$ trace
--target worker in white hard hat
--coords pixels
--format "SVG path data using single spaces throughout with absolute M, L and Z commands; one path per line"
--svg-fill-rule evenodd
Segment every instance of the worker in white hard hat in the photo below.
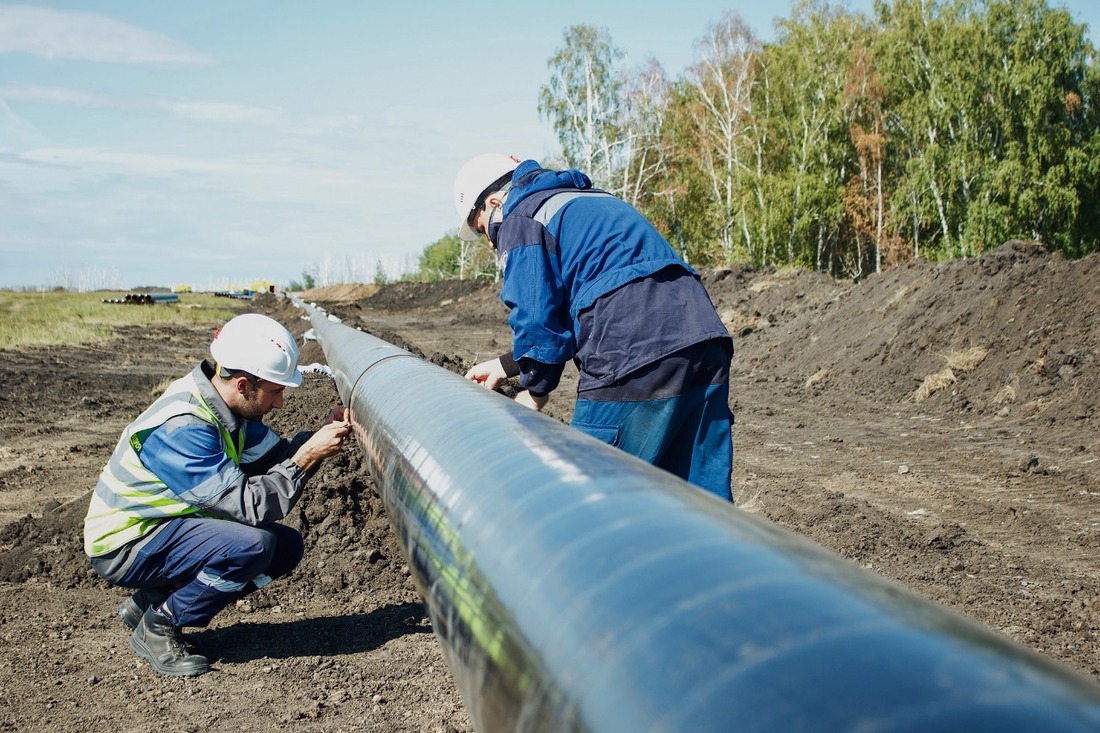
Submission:
M 467 378 L 494 390 L 506 379 L 518 377 L 521 389 L 515 400 L 540 411 L 559 382 L 565 364 L 573 359 L 580 372 L 572 426 L 669 471 L 731 502 L 730 482 L 733 456 L 728 382 L 733 343 L 695 271 L 683 261 L 649 221 L 625 201 L 593 187 L 590 178 L 579 170 L 549 171 L 533 161 L 491 152 L 471 159 L 456 175 L 453 202 L 459 215 L 459 237 L 470 242 L 484 235 L 501 259 L 503 275 L 501 298 L 507 307 L 514 338 L 510 352 L 470 368 Z
M 297 567 L 305 549 L 299 532 L 278 522 L 289 514 L 322 460 L 339 452 L 350 428 L 343 407 L 336 407 L 316 432 L 303 431 L 288 442 L 261 421 L 266 414 L 283 406 L 285 388 L 301 385 L 298 346 L 290 332 L 278 322 L 259 313 L 236 316 L 217 331 L 210 346 L 211 360 L 202 360 L 190 374 L 176 381 L 124 431 L 94 490 L 84 525 L 84 546 L 94 570 L 109 583 L 136 591 L 118 606 L 118 617 L 132 631 L 129 646 L 161 675 L 194 676 L 210 670 L 208 659 L 190 649 L 179 632 L 182 627 L 205 627 L 221 609 Z

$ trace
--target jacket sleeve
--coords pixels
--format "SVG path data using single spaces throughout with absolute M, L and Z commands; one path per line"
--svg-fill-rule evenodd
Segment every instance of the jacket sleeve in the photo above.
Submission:
M 510 378 L 520 376 L 520 386 L 536 395 L 543 396 L 547 394 L 557 387 L 565 364 L 546 364 L 525 358 L 522 364 L 513 359 L 512 352 L 500 355 L 499 359 L 506 376 Z
M 564 366 L 576 354 L 576 344 L 566 288 L 562 280 L 556 241 L 541 224 L 529 218 L 505 219 L 499 234 L 501 254 L 504 259 L 504 280 L 501 299 L 510 310 L 509 323 L 513 332 L 513 356 L 521 368 L 521 387 L 545 394 L 556 387 Z
M 289 458 L 289 444 L 282 440 L 274 441 L 270 450 L 257 460 L 245 465 L 248 473 L 227 457 L 217 428 L 190 416 L 181 416 L 168 421 L 146 439 L 141 454 L 141 462 L 174 492 L 179 499 L 196 507 L 208 514 L 254 526 L 283 519 L 298 501 L 308 478 L 305 472 Z M 263 472 L 253 472 L 263 464 L 269 465 Z

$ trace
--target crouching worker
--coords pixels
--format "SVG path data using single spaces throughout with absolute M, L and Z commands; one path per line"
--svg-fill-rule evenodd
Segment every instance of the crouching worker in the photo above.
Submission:
M 296 568 L 305 550 L 300 533 L 277 522 L 291 511 L 323 458 L 338 453 L 350 429 L 341 406 L 333 410 L 324 426 L 312 433 L 302 432 L 289 442 L 261 422 L 266 414 L 283 406 L 285 388 L 300 385 L 299 350 L 292 335 L 278 322 L 256 313 L 230 319 L 215 335 L 209 349 L 215 362 L 201 361 L 190 374 L 174 382 L 150 407 L 125 429 L 95 488 L 84 524 L 85 550 L 95 571 L 108 582 L 137 591 L 117 608 L 120 619 L 131 630 L 130 648 L 162 675 L 195 676 L 209 671 L 208 659 L 189 650 L 180 634 L 180 627 L 204 627 L 226 606 Z

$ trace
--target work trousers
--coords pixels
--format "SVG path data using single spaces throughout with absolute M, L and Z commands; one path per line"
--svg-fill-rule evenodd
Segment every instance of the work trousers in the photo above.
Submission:
M 571 426 L 638 457 L 732 503 L 731 484 L 733 453 L 728 380 L 719 383 L 689 387 L 676 396 L 644 401 L 608 401 L 577 399 Z
M 130 588 L 159 588 L 170 593 L 165 605 L 174 626 L 205 627 L 217 613 L 231 603 L 294 569 L 303 557 L 304 547 L 301 535 L 293 528 L 275 523 L 252 527 L 229 520 L 211 518 L 188 517 L 170 520 L 141 548 L 119 585 Z

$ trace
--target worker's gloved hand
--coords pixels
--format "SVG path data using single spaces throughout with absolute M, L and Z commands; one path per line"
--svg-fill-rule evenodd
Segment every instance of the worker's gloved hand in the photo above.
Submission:
M 535 395 L 528 391 L 522 391 L 515 396 L 514 401 L 519 404 L 540 412 L 547 403 L 549 399 L 549 395 Z
M 483 362 L 469 369 L 465 376 L 466 379 L 481 384 L 491 390 L 496 390 L 508 376 L 499 358 Z

